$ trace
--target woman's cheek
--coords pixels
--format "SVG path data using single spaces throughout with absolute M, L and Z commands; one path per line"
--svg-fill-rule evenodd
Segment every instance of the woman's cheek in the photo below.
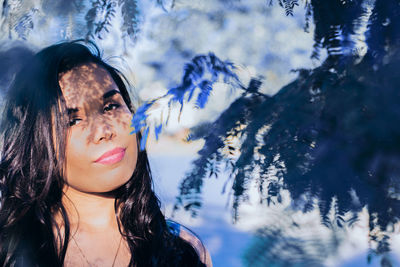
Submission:
M 67 154 L 67 161 L 68 159 L 70 163 L 83 162 L 85 158 L 86 160 L 85 153 L 89 152 L 88 151 L 87 148 L 85 144 L 85 140 L 84 136 L 80 133 L 76 131 L 75 131 L 73 132 L 72 132 L 68 141 L 66 150 Z
M 119 117 L 120 124 L 122 124 L 122 128 L 126 129 L 130 129 L 131 122 L 132 116 L 132 114 L 127 107 L 123 109 L 122 109 L 118 117 Z

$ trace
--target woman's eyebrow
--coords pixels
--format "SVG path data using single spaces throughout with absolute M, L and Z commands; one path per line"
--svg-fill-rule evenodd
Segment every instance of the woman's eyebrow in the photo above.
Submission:
M 107 92 L 103 95 L 103 99 L 107 99 L 107 98 L 111 97 L 116 94 L 121 94 L 120 91 L 119 91 L 115 89 L 114 89 L 112 90 L 111 90 Z
M 121 95 L 120 91 L 119 91 L 115 89 L 114 89 L 112 90 L 111 90 L 105 93 L 104 94 L 102 98 L 105 99 L 109 98 L 116 94 L 120 94 Z M 80 110 L 77 108 L 67 108 L 67 112 L 69 116 L 70 114 L 75 113 L 76 113 Z
M 76 113 L 80 110 L 77 108 L 67 108 L 67 111 L 68 115 L 73 114 L 71 113 Z

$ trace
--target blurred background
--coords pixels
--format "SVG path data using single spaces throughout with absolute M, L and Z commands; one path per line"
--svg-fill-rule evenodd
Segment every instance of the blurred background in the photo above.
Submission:
M 94 41 L 102 50 L 107 61 L 122 71 L 133 85 L 132 94 L 137 105 L 181 91 L 191 64 L 196 72 L 190 82 L 212 81 L 211 88 L 195 87 L 197 96 L 206 90 L 205 104 L 183 97 L 183 106 L 173 104 L 169 110 L 168 124 L 159 114 L 166 104 L 146 113 L 149 126 L 153 118 L 162 124 L 162 134 L 157 138 L 151 133 L 146 144 L 154 178 L 154 185 L 165 215 L 194 231 L 210 251 L 214 266 L 400 266 L 400 244 L 398 220 L 398 168 L 394 167 L 398 162 L 397 91 L 389 89 L 397 84 L 398 11 L 400 3 L 396 1 L 352 0 L 303 1 L 291 0 L 211 0 L 97 1 L 3 0 L 1 15 L 0 78 L 3 93 L 16 70 L 30 52 L 61 41 L 82 38 Z M 221 78 L 213 79 L 215 74 L 228 76 L 212 62 L 211 51 L 224 64 L 233 63 L 237 84 L 232 85 Z M 372 100 L 381 98 L 377 92 L 386 92 L 386 98 L 377 104 Z M 229 167 L 213 169 L 209 166 L 222 162 Z M 230 119 L 239 122 L 227 129 L 223 127 Z M 199 165 L 208 166 L 206 170 L 194 172 Z M 389 84 L 387 90 L 374 90 L 384 84 Z M 207 61 L 191 61 L 200 55 Z M 239 101 L 249 101 L 243 106 L 235 106 Z M 197 63 L 205 64 L 200 72 Z M 252 134 L 253 121 L 257 123 Z M 378 73 L 382 69 L 387 76 Z

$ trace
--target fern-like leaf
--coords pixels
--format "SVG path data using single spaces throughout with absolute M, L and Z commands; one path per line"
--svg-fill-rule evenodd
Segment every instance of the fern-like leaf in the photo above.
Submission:
M 88 31 L 87 34 L 87 39 L 96 36 L 100 39 L 103 38 L 102 34 L 109 31 L 108 28 L 111 24 L 112 18 L 115 17 L 116 9 L 116 4 L 115 0 L 92 0 L 92 7 L 88 11 L 85 17 L 87 24 Z
M 233 64 L 227 61 L 223 61 L 211 53 L 207 55 L 200 55 L 193 58 L 192 62 L 185 66 L 181 84 L 168 90 L 165 95 L 150 101 L 141 106 L 132 118 L 132 122 L 133 132 L 138 132 L 144 128 L 153 127 L 157 137 L 162 132 L 162 125 L 167 125 L 170 116 L 166 116 L 163 110 L 168 109 L 167 113 L 169 114 L 172 107 L 176 105 L 180 106 L 181 113 L 186 96 L 188 96 L 188 102 L 192 100 L 196 89 L 200 91 L 197 96 L 195 105 L 199 108 L 204 108 L 212 91 L 213 84 L 221 79 L 230 84 L 235 88 L 249 89 L 242 86 L 240 81 L 235 73 Z M 256 83 L 251 90 L 259 94 L 255 89 Z
M 122 13 L 123 22 L 121 28 L 122 33 L 123 31 L 123 36 L 127 36 L 131 38 L 132 40 L 136 40 L 138 32 L 139 32 L 139 21 L 138 23 L 140 11 L 139 10 L 137 0 L 119 0 L 119 4 L 121 7 L 121 15 Z

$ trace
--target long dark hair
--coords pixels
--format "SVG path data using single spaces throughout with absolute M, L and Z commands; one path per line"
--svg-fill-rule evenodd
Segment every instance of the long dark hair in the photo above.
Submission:
M 7 93 L 1 126 L 0 197 L 0 266 L 63 266 L 70 235 L 70 226 L 68 216 L 61 200 L 63 195 L 66 134 L 68 121 L 65 103 L 58 80 L 59 74 L 69 70 L 78 65 L 86 63 L 96 63 L 108 71 L 119 88 L 124 100 L 132 112 L 135 112 L 128 93 L 125 78 L 120 72 L 103 61 L 99 50 L 94 43 L 85 44 L 81 41 L 60 43 L 46 48 L 35 55 L 16 75 Z M 164 217 L 160 210 L 160 203 L 152 189 L 152 180 L 146 151 L 139 151 L 135 172 L 128 182 L 113 192 L 115 196 L 115 209 L 121 234 L 126 237 L 131 253 L 130 266 L 202 266 L 199 258 L 194 249 L 187 243 L 169 231 Z M 55 213 L 61 214 L 64 228 L 63 234 L 54 218 Z M 138 133 L 138 145 L 141 137 Z

